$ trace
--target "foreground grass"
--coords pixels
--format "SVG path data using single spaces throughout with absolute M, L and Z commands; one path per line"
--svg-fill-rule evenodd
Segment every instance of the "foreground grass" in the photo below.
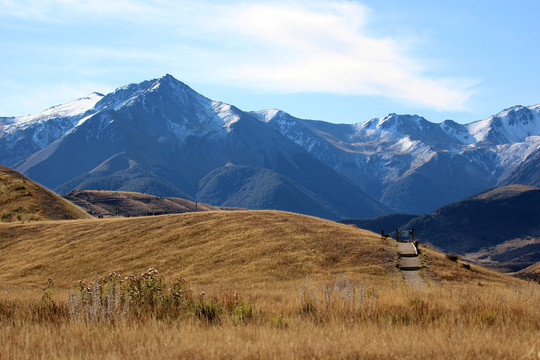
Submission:
M 460 359 L 483 358 L 540 359 L 540 287 L 531 283 L 505 287 L 501 286 L 449 285 L 418 290 L 401 287 L 371 287 L 343 278 L 336 278 L 332 283 L 304 283 L 299 289 L 236 293 L 233 289 L 207 289 L 206 298 L 221 309 L 217 321 L 210 321 L 189 311 L 172 313 L 168 318 L 151 311 L 139 312 L 128 311 L 119 317 L 97 320 L 71 314 L 66 300 L 11 300 L 0 296 L 0 336 L 2 358 L 23 359 L 71 358 L 86 359 L 104 358 L 157 359 L 181 358 L 185 359 L 264 358 L 302 359 L 353 358 L 402 358 L 409 359 L 445 358 Z M 252 311 L 250 317 L 241 317 L 230 305 L 236 302 L 247 304 Z
M 282 358 L 286 359 L 369 358 L 450 358 L 455 359 L 490 358 L 540 359 L 540 286 L 450 259 L 426 247 L 421 248 L 422 273 L 428 285 L 425 289 L 408 289 L 397 267 L 396 242 L 382 239 L 379 235 L 353 227 L 311 217 L 275 211 L 243 211 L 194 213 L 146 218 L 65 221 L 0 225 L 0 359 L 98 358 L 115 359 L 165 359 Z M 101 281 L 94 281 L 91 276 L 95 271 L 102 276 L 114 271 L 120 271 L 124 276 L 114 274 Z M 146 271 L 152 265 L 164 272 L 149 271 L 140 276 L 125 277 L 126 273 Z M 43 294 L 39 290 L 47 277 L 53 277 Z M 76 286 L 74 282 L 80 278 L 87 281 Z M 177 278 L 189 279 L 191 286 Z

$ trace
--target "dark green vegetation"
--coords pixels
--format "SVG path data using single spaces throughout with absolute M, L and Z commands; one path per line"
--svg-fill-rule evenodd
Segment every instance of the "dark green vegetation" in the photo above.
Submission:
M 230 165 L 215 170 L 202 179 L 200 183 L 200 189 L 196 197 L 204 202 L 212 204 L 221 204 L 225 206 L 237 206 L 241 204 L 250 209 L 271 209 L 278 206 L 283 210 L 301 213 L 307 209 L 323 218 L 335 218 L 338 209 L 320 196 L 300 186 L 293 181 L 270 170 L 245 166 Z M 343 204 L 341 208 L 346 208 L 347 204 Z

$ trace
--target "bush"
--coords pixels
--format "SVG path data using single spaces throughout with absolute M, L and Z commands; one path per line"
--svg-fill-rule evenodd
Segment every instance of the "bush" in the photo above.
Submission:
M 460 255 L 454 254 L 446 254 L 446 258 L 451 261 L 456 262 L 458 261 L 460 257 L 458 256 Z
M 99 280 L 96 273 L 94 277 L 94 282 L 88 283 L 81 281 L 77 282 L 77 292 L 69 294 L 68 303 L 70 318 L 74 320 L 81 319 L 88 321 L 112 321 L 118 318 L 131 315 L 136 317 L 149 316 L 160 319 L 165 318 L 194 317 L 208 323 L 215 323 L 220 321 L 223 314 L 229 314 L 237 321 L 246 322 L 252 320 L 255 316 L 255 311 L 252 304 L 241 300 L 236 293 L 207 299 L 204 290 L 196 297 L 186 281 L 180 278 L 175 281 L 169 286 L 162 279 L 156 269 L 151 268 L 139 276 L 132 275 L 123 278 L 119 273 L 114 272 Z M 314 311 L 314 306 L 309 299 L 305 311 L 310 312 Z

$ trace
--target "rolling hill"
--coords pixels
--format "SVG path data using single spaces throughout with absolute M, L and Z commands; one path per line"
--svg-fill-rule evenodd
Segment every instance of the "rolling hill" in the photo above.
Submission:
M 114 271 L 125 273 L 146 271 L 150 267 L 157 268 L 164 277 L 171 279 L 180 276 L 192 283 L 241 288 L 259 287 L 288 289 L 305 281 L 306 276 L 318 281 L 344 275 L 353 280 L 371 284 L 390 285 L 403 284 L 402 276 L 396 267 L 397 257 L 394 241 L 381 239 L 380 235 L 351 226 L 298 214 L 276 211 L 221 211 L 189 213 L 148 217 L 21 224 L 0 224 L 0 281 L 6 289 L 39 286 L 50 276 L 59 287 L 71 287 L 74 281 L 91 277 L 94 272 L 104 275 Z M 443 281 L 483 281 L 505 283 L 511 281 L 509 277 L 479 268 L 468 270 L 442 256 L 430 260 L 429 277 Z
M 217 207 L 202 203 L 197 203 L 187 199 L 171 197 L 159 197 L 152 195 L 143 193 L 118 191 L 96 190 L 75 190 L 64 196 L 64 198 L 82 208 L 94 216 L 99 215 L 138 216 L 162 214 L 168 214 L 201 211 L 211 211 L 235 209 L 235 208 Z
M 526 268 L 521 270 L 514 275 L 518 277 L 527 280 L 532 280 L 540 283 L 540 262 L 538 262 Z
M 4 222 L 23 221 L 52 220 L 85 219 L 92 218 L 85 211 L 66 200 L 34 182 L 17 172 L 6 167 L 0 166 L 0 221 Z

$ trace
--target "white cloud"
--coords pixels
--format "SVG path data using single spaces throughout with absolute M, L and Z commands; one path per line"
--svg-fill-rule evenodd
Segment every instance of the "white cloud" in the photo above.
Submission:
M 97 50 L 81 45 L 80 54 L 94 57 L 101 56 L 128 62 L 134 54 L 134 61 L 147 61 L 162 63 L 165 72 L 189 73 L 201 82 L 238 85 L 251 89 L 278 92 L 317 92 L 362 95 L 378 95 L 442 111 L 463 110 L 471 94 L 473 83 L 466 79 L 447 79 L 425 75 L 432 70 L 428 63 L 412 56 L 411 42 L 387 37 L 379 38 L 368 35 L 372 10 L 356 2 L 341 0 L 283 1 L 279 0 L 251 1 L 224 1 L 200 0 L 195 5 L 193 1 L 153 0 L 144 1 L 132 0 L 0 0 L 0 17 L 10 16 L 45 22 L 75 23 L 80 21 L 105 23 L 112 19 L 130 29 L 134 37 L 144 33 L 146 40 L 126 48 L 113 48 L 105 44 Z
M 225 23 L 237 24 L 231 31 L 225 31 L 246 42 L 250 49 L 247 58 L 231 59 L 228 55 L 215 54 L 226 64 L 221 66 L 229 81 L 241 81 L 247 86 L 258 86 L 277 91 L 300 92 L 320 92 L 365 95 L 380 95 L 440 110 L 462 110 L 470 94 L 472 82 L 458 79 L 451 80 L 426 77 L 424 73 L 427 69 L 423 62 L 410 56 L 410 50 L 393 38 L 375 38 L 366 35 L 366 28 L 369 24 L 370 10 L 356 3 L 320 1 L 307 4 L 295 3 L 291 6 L 282 4 L 249 5 L 233 11 L 225 12 L 225 18 L 216 26 L 221 26 Z

